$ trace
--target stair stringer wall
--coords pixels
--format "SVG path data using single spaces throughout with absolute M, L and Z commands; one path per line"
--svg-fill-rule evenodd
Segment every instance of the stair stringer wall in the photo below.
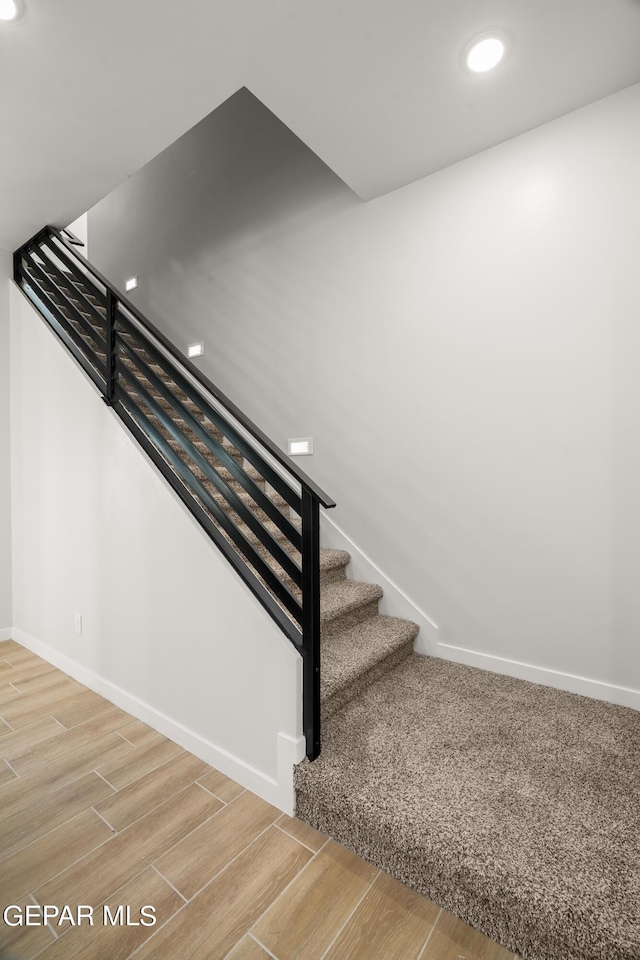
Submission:
M 11 357 L 13 637 L 93 689 L 178 742 L 275 805 L 290 813 L 293 802 L 293 764 L 304 756 L 300 711 L 301 661 L 291 645 L 170 488 L 23 295 L 11 285 Z M 82 613 L 82 636 L 74 632 L 74 613 Z

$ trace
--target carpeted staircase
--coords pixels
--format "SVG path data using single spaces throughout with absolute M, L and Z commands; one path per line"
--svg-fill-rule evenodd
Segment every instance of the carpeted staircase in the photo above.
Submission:
M 410 656 L 418 627 L 410 621 L 382 615 L 378 611 L 378 602 L 383 592 L 379 586 L 354 581 L 346 577 L 346 568 L 350 561 L 349 553 L 340 550 L 320 549 L 321 594 L 322 682 L 322 715 L 325 720 L 386 672 Z M 283 497 L 268 489 L 263 477 L 184 394 L 167 377 L 151 356 L 134 343 L 138 354 L 167 385 L 187 409 L 225 449 L 278 508 L 289 516 L 295 526 L 300 528 L 300 518 L 292 512 Z M 180 430 L 228 484 L 289 555 L 299 562 L 300 557 L 286 537 L 227 470 L 213 459 L 210 450 L 185 423 L 179 423 Z M 210 494 L 232 519 L 237 527 L 296 596 L 299 590 L 252 531 L 233 510 L 227 501 L 194 461 L 188 466 Z M 63 286 L 89 324 L 95 321 L 83 308 L 83 300 L 89 300 L 100 315 L 105 316 L 105 308 L 81 283 L 70 276 Z M 158 404 L 175 422 L 176 413 L 153 385 L 136 370 L 136 376 Z M 186 459 L 185 451 L 154 415 L 147 415 L 169 447 Z M 63 311 L 80 337 L 91 345 L 87 332 L 64 306 Z M 228 536 L 202 502 L 203 509 L 229 541 Z M 119 362 L 135 370 L 133 362 L 122 358 Z M 98 359 L 104 365 L 106 356 L 98 350 Z M 52 274 L 49 278 L 60 285 L 60 278 Z M 130 335 L 122 334 L 123 340 L 134 342 Z
M 526 960 L 640 960 L 640 714 L 631 710 L 413 653 L 416 624 L 379 614 L 380 587 L 347 579 L 348 552 L 323 549 L 320 555 L 323 749 L 319 760 L 299 764 L 295 776 L 298 816 L 461 917 Z M 290 514 L 285 500 L 266 488 L 262 477 L 183 394 L 182 403 L 214 435 L 283 513 Z M 216 462 L 216 470 L 292 556 L 293 546 L 226 469 Z M 269 564 L 279 565 L 194 463 L 192 469 Z M 184 422 L 180 427 L 206 459 L 212 454 Z M 172 450 L 179 446 L 159 420 L 152 420 Z M 147 380 L 145 386 L 169 415 L 177 416 Z M 148 365 L 161 377 L 163 371 L 147 356 Z M 68 315 L 81 337 L 87 333 Z M 69 278 L 68 291 L 81 286 Z
M 406 884 L 423 893 L 526 960 L 640 960 L 640 712 L 415 653 L 362 692 L 324 725 L 322 755 L 313 763 L 303 762 L 296 770 L 297 815 Z

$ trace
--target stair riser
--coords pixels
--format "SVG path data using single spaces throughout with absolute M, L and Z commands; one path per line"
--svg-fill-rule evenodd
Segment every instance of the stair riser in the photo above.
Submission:
M 321 628 L 321 638 L 326 640 L 360 623 L 369 618 L 377 615 L 378 611 L 378 599 L 361 605 L 327 622 L 322 621 Z
M 359 676 L 355 682 L 353 681 L 343 688 L 335 691 L 331 697 L 322 700 L 322 721 L 326 721 L 358 696 L 372 684 L 411 656 L 414 646 L 412 639 L 400 648 L 396 650 L 369 670 Z
M 346 578 L 346 563 L 344 566 L 336 567 L 326 570 L 321 570 L 321 583 L 325 585 L 345 580 Z

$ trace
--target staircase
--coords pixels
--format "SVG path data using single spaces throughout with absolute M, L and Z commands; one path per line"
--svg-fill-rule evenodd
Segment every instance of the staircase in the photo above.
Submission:
M 15 279 L 119 413 L 130 430 L 294 643 L 303 618 L 303 504 L 287 479 L 263 458 L 276 452 L 272 444 L 254 446 L 244 427 L 254 427 L 224 398 L 203 377 L 188 377 L 196 372 L 140 313 L 77 253 L 69 233 L 46 228 L 15 255 Z M 321 548 L 317 550 L 320 637 L 322 645 L 319 700 L 308 708 L 326 720 L 379 677 L 411 655 L 418 626 L 408 621 L 382 615 L 377 611 L 382 588 L 347 578 L 348 552 Z M 321 504 L 332 507 L 333 503 L 298 470 L 293 477 L 312 488 Z M 317 718 L 311 735 L 318 749 L 307 749 L 311 759 L 319 753 L 319 725 Z
M 378 613 L 381 587 L 348 579 L 349 553 L 319 547 L 319 507 L 332 508 L 334 502 L 280 451 L 75 250 L 72 237 L 48 227 L 15 254 L 14 278 L 161 472 L 303 657 L 303 714 L 308 756 L 295 770 L 296 815 L 529 960 L 638 960 L 640 956 L 640 776 L 637 771 L 640 723 L 634 711 L 412 653 L 417 625 Z M 497 947 L 491 957 L 511 957 Z M 454 943 L 450 956 L 463 956 Z

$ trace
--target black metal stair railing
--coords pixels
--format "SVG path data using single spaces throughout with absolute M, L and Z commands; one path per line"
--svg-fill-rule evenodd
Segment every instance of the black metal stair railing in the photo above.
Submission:
M 68 232 L 47 226 L 14 254 L 14 280 L 60 338 L 118 416 L 303 657 L 303 723 L 308 758 L 315 759 L 320 753 L 320 584 L 319 507 L 330 508 L 336 504 L 255 425 L 148 320 L 77 251 L 78 241 Z

